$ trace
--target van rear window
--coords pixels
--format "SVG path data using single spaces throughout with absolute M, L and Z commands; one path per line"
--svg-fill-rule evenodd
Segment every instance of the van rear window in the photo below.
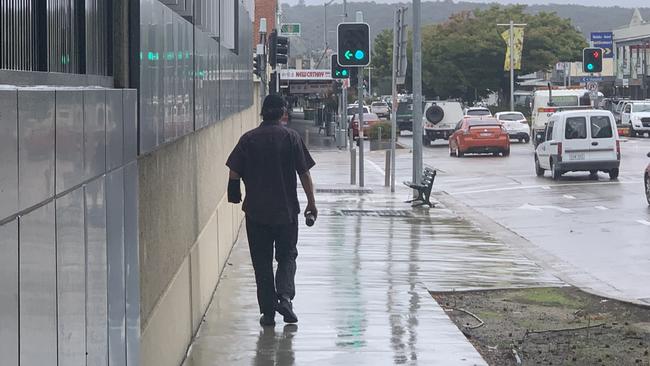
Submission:
M 592 138 L 613 138 L 613 131 L 611 122 L 609 117 L 605 116 L 592 116 L 590 120 L 591 128 L 591 134 Z
M 565 138 L 569 140 L 574 139 L 587 139 L 587 132 L 586 117 L 570 117 L 566 119 Z

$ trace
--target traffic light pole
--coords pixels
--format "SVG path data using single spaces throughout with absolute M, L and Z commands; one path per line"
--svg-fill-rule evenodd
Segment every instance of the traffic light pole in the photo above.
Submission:
M 361 66 L 358 71 L 358 83 L 357 87 L 358 99 L 358 114 L 359 118 L 358 123 L 359 137 L 358 135 L 359 145 L 359 186 L 363 188 L 365 183 L 364 174 L 364 130 L 363 89 L 363 69 Z
M 412 78 L 413 88 L 413 120 L 412 124 L 413 140 L 413 172 L 412 181 L 416 184 L 420 184 L 421 180 L 423 165 L 422 151 L 423 147 L 423 135 L 422 112 L 423 97 L 422 94 L 422 73 L 421 30 L 421 0 L 413 0 L 413 74 Z

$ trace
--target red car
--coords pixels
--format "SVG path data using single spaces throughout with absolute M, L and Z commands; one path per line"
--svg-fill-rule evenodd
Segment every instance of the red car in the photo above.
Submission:
M 478 118 L 466 117 L 457 124 L 455 132 L 449 137 L 449 148 L 450 156 L 462 157 L 466 153 L 491 153 L 496 156 L 500 154 L 507 157 L 510 153 L 510 142 L 508 134 L 505 128 L 496 118 Z
M 644 180 L 645 182 L 645 194 L 649 205 L 650 205 L 650 164 L 646 167 Z M 650 153 L 649 152 L 647 156 L 650 157 Z

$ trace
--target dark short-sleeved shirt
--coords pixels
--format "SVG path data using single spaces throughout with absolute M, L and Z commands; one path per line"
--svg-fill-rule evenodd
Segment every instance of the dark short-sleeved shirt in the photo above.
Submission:
M 243 135 L 227 160 L 226 165 L 241 176 L 246 188 L 246 195 L 242 208 L 249 219 L 262 224 L 277 225 L 292 223 L 296 220 L 300 210 L 297 193 L 297 180 L 296 173 L 301 175 L 309 171 L 315 164 L 306 146 L 298 133 L 281 125 L 277 122 L 271 122 L 265 121 L 258 127 Z

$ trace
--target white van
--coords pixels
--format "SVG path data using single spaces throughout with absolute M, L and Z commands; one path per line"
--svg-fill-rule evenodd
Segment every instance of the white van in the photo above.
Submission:
M 576 110 L 555 113 L 549 120 L 545 130 L 544 139 L 535 150 L 535 166 L 537 176 L 543 176 L 546 170 L 550 170 L 554 180 L 558 180 L 563 173 L 574 171 L 589 171 L 593 177 L 600 171 L 609 173 L 610 178 L 615 180 L 618 176 L 621 156 L 620 151 L 620 144 L 614 116 L 610 111 L 596 110 Z
M 533 141 L 537 147 L 537 135 L 543 131 L 550 117 L 561 108 L 574 107 L 576 108 L 581 106 L 580 99 L 590 92 L 585 89 L 552 89 L 550 94 L 548 89 L 534 91 L 531 112 L 531 121 Z M 586 106 L 590 105 L 583 102 L 582 106 Z
M 463 109 L 461 103 L 456 101 L 430 101 L 425 104 L 423 116 L 423 143 L 426 146 L 437 139 L 443 139 L 447 140 L 454 133 L 456 125 L 463 119 Z

